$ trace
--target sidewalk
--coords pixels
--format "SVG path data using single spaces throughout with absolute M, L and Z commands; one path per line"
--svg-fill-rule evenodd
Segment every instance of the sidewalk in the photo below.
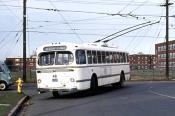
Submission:
M 23 86 L 23 91 L 22 89 L 24 95 L 25 93 L 25 95 L 17 104 L 9 113 L 8 116 L 15 116 L 18 112 L 24 103 L 28 100 L 29 100 L 29 98 L 33 96 L 38 94 L 37 87 L 36 88 L 36 83 L 24 83 Z M 16 91 L 16 86 L 12 86 L 11 89 L 12 87 L 12 91 Z

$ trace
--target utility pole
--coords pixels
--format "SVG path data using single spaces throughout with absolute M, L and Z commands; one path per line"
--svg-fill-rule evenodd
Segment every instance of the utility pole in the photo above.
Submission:
M 27 0 L 23 0 L 23 80 L 25 83 L 26 79 L 26 70 L 27 72 L 26 67 L 26 4 Z
M 169 79 L 169 50 L 168 46 L 169 40 L 169 0 L 166 0 L 166 78 Z
M 165 5 L 160 5 L 166 7 L 166 77 L 169 81 L 169 6 L 173 4 L 174 3 L 169 3 L 169 0 L 166 0 L 166 1 Z
M 166 39 L 166 77 L 169 81 L 169 6 L 173 4 L 174 3 L 169 3 L 169 0 L 166 0 L 166 1 L 165 5 L 160 5 L 166 7 L 166 37 L 165 35 Z

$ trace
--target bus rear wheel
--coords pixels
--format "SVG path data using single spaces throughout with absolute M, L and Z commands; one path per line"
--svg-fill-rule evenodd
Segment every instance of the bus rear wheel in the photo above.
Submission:
M 3 91 L 7 89 L 7 84 L 4 82 L 0 82 L 0 90 Z
M 120 75 L 120 81 L 112 84 L 113 87 L 116 88 L 120 88 L 124 87 L 125 77 L 125 75 L 123 71 Z
M 125 78 L 125 74 L 122 72 L 120 76 L 119 86 L 120 88 L 124 87 Z
M 59 91 L 52 91 L 53 98 L 54 97 L 59 97 L 60 96 L 58 92 Z

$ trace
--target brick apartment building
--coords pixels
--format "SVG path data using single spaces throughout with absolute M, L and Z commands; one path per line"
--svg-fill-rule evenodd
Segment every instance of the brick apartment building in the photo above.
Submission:
M 22 71 L 23 67 L 23 58 L 6 58 L 5 62 L 11 71 Z M 26 61 L 26 65 L 27 69 L 31 69 L 35 70 L 36 68 L 36 58 L 27 58 Z
M 166 44 L 164 41 L 163 43 L 159 43 L 155 45 L 155 54 L 157 62 L 156 65 L 157 68 L 165 68 L 166 64 Z M 175 68 L 175 40 L 171 40 L 173 41 L 169 41 L 169 48 L 168 46 L 169 50 L 169 67 L 171 68 Z
M 146 70 L 155 68 L 156 61 L 155 56 L 156 55 L 148 54 L 132 54 L 134 55 L 129 55 L 129 61 L 131 70 Z

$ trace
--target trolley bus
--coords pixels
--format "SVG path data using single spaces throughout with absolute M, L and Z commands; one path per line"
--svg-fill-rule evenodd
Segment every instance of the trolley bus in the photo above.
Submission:
M 130 70 L 128 60 L 128 53 L 124 51 L 119 50 L 115 47 L 110 47 L 103 43 L 93 43 L 79 44 L 63 42 L 53 43 L 45 45 L 38 47 L 36 51 L 37 53 L 36 71 L 37 79 L 37 87 L 39 91 L 44 90 L 48 90 L 52 91 L 53 96 L 56 97 L 60 95 L 60 94 L 64 94 L 73 93 L 78 91 L 90 89 L 95 90 L 99 86 L 107 85 L 110 84 L 115 87 L 116 86 L 124 86 L 124 81 L 130 79 Z

